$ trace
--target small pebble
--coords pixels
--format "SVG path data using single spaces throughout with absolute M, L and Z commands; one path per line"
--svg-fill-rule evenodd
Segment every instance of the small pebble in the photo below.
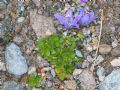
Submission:
M 51 81 L 47 81 L 47 87 L 52 87 L 52 82 Z
M 115 39 L 112 43 L 112 47 L 114 48 L 118 46 L 118 41 L 116 40 Z
M 104 59 L 102 55 L 100 55 L 96 58 L 98 59 L 95 59 L 95 65 L 97 65 L 101 63 L 101 61 L 102 63 Z
M 76 50 L 76 55 L 79 57 L 83 57 L 82 53 L 80 52 L 82 51 Z
M 36 72 L 36 67 L 32 66 L 30 68 L 29 66 L 28 73 L 29 75 L 35 72 Z
M 67 89 L 70 90 L 68 89 L 72 90 L 76 90 L 77 85 L 75 81 L 73 80 L 67 80 L 69 81 L 64 81 L 66 89 Z
M 55 71 L 54 69 L 51 69 L 51 73 L 54 78 L 56 76 Z
M 89 63 L 90 64 L 87 60 L 83 60 L 85 61 L 83 62 L 81 68 L 85 68 L 89 67 Z
M 19 23 L 23 23 L 23 22 L 25 19 L 25 17 L 19 17 L 17 21 Z
M 104 54 L 108 54 L 111 50 L 112 49 L 110 45 L 105 44 L 101 44 L 99 47 L 99 53 Z
M 120 56 L 120 46 L 115 47 L 113 50 L 112 48 L 111 55 L 114 56 Z
M 82 71 L 82 69 L 75 69 L 73 72 L 73 76 L 75 76 L 79 75 Z
M 120 66 L 120 57 L 117 58 L 119 59 L 114 59 L 110 62 L 113 67 L 115 67 Z
M 17 43 L 18 44 L 22 43 L 24 39 L 21 35 L 16 35 L 13 39 L 13 41 Z
M 5 64 L 6 63 L 0 62 L 0 70 L 5 71 L 6 71 Z
M 49 67 L 44 67 L 43 70 L 45 71 L 49 71 L 53 68 Z
M 105 77 L 105 69 L 102 67 L 100 67 L 98 68 L 96 74 L 97 72 L 97 76 L 98 76 L 100 81 L 103 81 Z
M 87 51 L 91 52 L 93 49 L 94 48 L 90 45 L 85 45 Z
M 4 14 L 0 13 L 0 21 L 4 18 Z

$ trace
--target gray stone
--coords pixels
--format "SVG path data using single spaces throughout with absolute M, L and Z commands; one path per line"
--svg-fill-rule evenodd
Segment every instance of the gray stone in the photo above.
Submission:
M 81 68 L 85 68 L 89 67 L 89 63 L 90 65 L 89 61 L 85 60 L 84 61 L 81 66 Z
M 80 52 L 82 51 L 76 50 L 76 55 L 79 57 L 83 57 L 82 53 Z
M 35 4 L 38 8 L 40 5 L 40 0 L 32 0 Z
M 22 54 L 22 52 L 21 52 L 19 47 L 15 44 L 13 43 L 9 43 L 6 48 L 5 54 L 6 66 L 7 69 L 9 73 L 13 74 L 17 76 L 19 76 L 27 72 L 28 70 L 28 68 L 27 63 L 25 58 Z
M 105 77 L 105 69 L 103 67 L 99 67 L 97 70 L 97 72 L 96 72 L 99 79 L 99 81 L 103 81 Z
M 8 82 L 4 82 L 3 86 L 3 90 L 28 90 L 23 86 L 18 84 L 14 81 L 6 81 Z
M 118 70 L 114 70 L 110 73 L 112 74 L 110 74 L 106 77 L 105 77 L 104 81 L 102 81 L 99 85 L 99 90 L 120 90 L 120 69 L 116 69 Z
M 47 81 L 47 87 L 52 87 L 52 82 L 51 81 Z
M 51 69 L 51 73 L 54 78 L 56 76 L 55 71 L 54 69 Z
M 37 56 L 37 63 L 40 68 L 41 68 L 45 67 L 49 65 L 49 63 L 41 57 L 39 56 Z
M 17 43 L 18 44 L 22 43 L 24 40 L 24 38 L 20 35 L 16 35 L 13 39 L 13 41 Z
M 120 56 L 120 46 L 115 47 L 113 50 L 112 48 L 111 54 L 114 56 Z
M 6 5 L 4 1 L 5 0 L 0 0 L 0 10 L 2 10 L 6 9 Z
M 96 86 L 95 78 L 94 77 L 92 73 L 92 72 L 89 71 L 89 69 L 84 69 L 79 76 L 78 79 L 79 80 L 81 89 L 79 90 L 95 90 Z
M 5 37 L 7 34 L 9 30 L 1 23 L 0 24 L 0 38 L 5 38 Z
M 95 59 L 95 65 L 97 65 L 104 61 L 104 59 L 102 55 L 100 55 L 96 58 L 98 59 Z

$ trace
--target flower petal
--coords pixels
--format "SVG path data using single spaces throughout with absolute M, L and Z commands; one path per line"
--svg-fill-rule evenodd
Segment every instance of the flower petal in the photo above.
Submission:
M 84 8 L 81 7 L 79 13 L 80 14 L 76 16 L 73 21 L 72 26 L 76 26 L 76 28 L 79 28 L 79 24 L 78 23 L 83 15 L 84 15 Z
M 68 29 L 69 27 L 68 23 L 66 22 L 65 18 L 57 13 L 53 15 L 55 16 L 54 17 L 63 25 Z
M 95 18 L 95 13 L 94 12 L 90 12 L 89 15 L 89 22 L 92 22 Z
M 71 9 L 70 9 L 66 12 L 66 16 L 64 17 L 69 18 L 73 18 L 73 13 Z
M 66 13 L 65 19 L 69 26 L 70 27 L 73 21 L 73 13 L 71 9 L 69 9 Z
M 84 25 L 88 25 L 89 23 L 89 14 L 85 14 L 82 18 L 81 16 L 81 24 Z
M 95 18 L 95 16 L 94 12 L 90 12 L 90 13 L 84 15 L 81 19 L 81 24 L 83 25 L 87 25 L 91 23 Z
M 88 2 L 88 0 L 80 0 L 80 2 L 84 3 Z
M 85 13 L 85 8 L 81 7 L 79 13 L 82 17 Z
M 78 23 L 81 17 L 79 14 L 78 17 L 77 15 L 73 21 L 72 25 L 70 26 L 76 26 L 76 28 L 79 28 L 79 24 Z

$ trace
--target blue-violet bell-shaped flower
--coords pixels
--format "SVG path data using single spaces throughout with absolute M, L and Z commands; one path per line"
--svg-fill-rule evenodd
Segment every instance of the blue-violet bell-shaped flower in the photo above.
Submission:
M 82 26 L 88 25 L 89 24 L 95 19 L 95 15 L 94 12 L 90 12 L 86 14 L 81 17 L 80 22 Z
M 95 15 L 93 11 L 88 13 L 85 13 L 85 8 L 82 8 L 81 6 L 79 13 L 79 14 L 74 17 L 73 14 L 72 10 L 70 9 L 67 11 L 65 17 L 61 16 L 63 15 L 57 14 L 59 13 L 54 14 L 55 18 L 60 22 L 60 24 L 64 25 L 67 30 L 74 27 L 79 28 L 80 26 L 84 26 L 88 25 L 95 19 Z
M 75 16 L 75 18 L 73 18 L 73 13 L 71 9 L 69 9 L 66 13 L 65 17 L 64 17 L 59 14 L 58 13 L 54 14 L 55 18 L 63 25 L 64 25 L 66 29 L 69 29 L 74 27 L 79 28 L 78 20 L 79 21 L 81 17 L 82 16 L 77 15 L 79 16 Z

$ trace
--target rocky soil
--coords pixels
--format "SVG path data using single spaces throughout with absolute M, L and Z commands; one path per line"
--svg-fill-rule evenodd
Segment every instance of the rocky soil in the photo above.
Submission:
M 80 32 L 87 36 L 83 42 L 83 46 L 81 47 L 84 53 L 83 57 L 84 61 L 82 62 L 78 62 L 74 71 L 72 75 L 63 81 L 58 78 L 56 74 L 55 69 L 49 62 L 42 57 L 37 54 L 37 48 L 35 47 L 37 39 L 51 35 L 55 33 L 61 34 L 66 32 L 66 29 L 54 18 L 54 14 L 58 12 L 64 13 L 67 9 L 71 7 L 77 13 L 76 7 L 83 6 L 89 9 L 89 5 L 82 3 L 81 5 L 80 0 L 0 0 L 0 90 L 120 90 L 120 32 L 120 0 L 92 0 L 95 1 L 92 6 L 96 13 L 97 19 L 89 26 L 80 28 Z M 29 75 L 33 74 L 32 73 L 43 76 L 45 78 L 38 84 L 42 85 L 38 88 L 34 87 L 30 87 L 27 81 Z M 102 33 L 100 39 L 100 43 L 99 47 L 97 46 L 99 39 L 100 32 L 101 18 L 103 18 L 102 25 Z M 69 33 L 74 35 L 74 34 L 78 33 L 78 29 L 73 29 L 73 31 Z M 81 57 L 81 54 L 78 50 L 77 55 Z M 103 10 L 103 17 L 101 17 L 101 10 Z M 96 52 L 97 48 L 99 48 L 98 52 L 96 58 Z

